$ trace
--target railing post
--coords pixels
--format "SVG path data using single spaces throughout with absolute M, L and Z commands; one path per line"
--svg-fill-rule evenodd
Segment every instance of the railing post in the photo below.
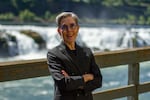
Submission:
M 129 96 L 127 100 L 138 100 L 138 93 L 137 89 L 139 84 L 139 63 L 134 63 L 136 64 L 129 64 L 128 71 L 128 85 L 132 84 L 135 85 L 135 89 L 134 94 L 133 96 Z

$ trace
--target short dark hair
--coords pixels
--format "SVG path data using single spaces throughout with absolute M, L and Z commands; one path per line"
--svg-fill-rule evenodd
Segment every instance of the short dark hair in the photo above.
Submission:
M 71 17 L 73 17 L 77 25 L 78 25 L 78 19 L 79 19 L 77 15 L 75 13 L 71 12 L 63 12 L 59 14 L 56 16 L 56 23 L 59 27 L 60 25 L 60 23 L 62 19 L 70 16 Z

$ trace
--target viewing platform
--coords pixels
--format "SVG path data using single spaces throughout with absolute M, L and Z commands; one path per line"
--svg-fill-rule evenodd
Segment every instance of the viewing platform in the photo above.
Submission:
M 110 100 L 118 98 L 127 97 L 127 100 L 139 100 L 139 94 L 143 93 L 150 92 L 150 81 L 140 83 L 139 80 L 140 80 L 139 75 L 140 77 L 140 64 L 141 62 L 150 61 L 150 46 L 141 48 L 136 48 L 121 50 L 105 52 L 95 52 L 94 55 L 97 63 L 102 69 L 104 68 L 117 67 L 115 66 L 120 67 L 117 65 L 128 65 L 128 84 L 125 86 L 119 87 L 117 88 L 104 90 L 96 92 L 93 93 L 94 99 L 95 100 Z M 48 76 L 50 75 L 47 64 L 46 59 L 37 59 L 35 60 L 24 60 L 9 62 L 1 62 L 0 65 L 0 82 L 4 82 L 9 81 L 24 79 L 39 77 L 44 76 Z

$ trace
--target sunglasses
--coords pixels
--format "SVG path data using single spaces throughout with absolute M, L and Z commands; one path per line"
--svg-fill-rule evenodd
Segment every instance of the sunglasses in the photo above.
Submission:
M 65 25 L 65 24 L 59 27 L 64 31 L 66 31 L 70 29 L 72 30 L 76 29 L 77 25 L 74 23 L 73 23 L 69 25 Z

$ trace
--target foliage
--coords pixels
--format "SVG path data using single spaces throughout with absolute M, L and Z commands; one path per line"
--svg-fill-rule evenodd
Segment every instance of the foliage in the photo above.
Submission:
M 0 2 L 0 20 L 7 20 L 7 21 L 19 19 L 18 21 L 24 22 L 27 21 L 50 22 L 54 22 L 56 14 L 57 14 L 63 11 L 72 11 L 78 14 L 82 21 L 85 21 L 95 23 L 99 22 L 99 23 L 103 22 L 110 23 L 131 24 L 150 24 L 150 17 L 149 19 L 150 13 L 150 1 L 146 0 L 5 0 L 2 2 Z
M 32 12 L 26 9 L 26 10 L 20 12 L 19 17 L 20 20 L 23 21 L 34 21 L 35 17 L 35 14 Z
M 0 20 L 13 20 L 15 17 L 13 13 L 7 12 L 9 13 L 0 14 Z
M 122 6 L 123 4 L 123 0 L 103 0 L 102 4 L 108 7 L 113 6 Z

